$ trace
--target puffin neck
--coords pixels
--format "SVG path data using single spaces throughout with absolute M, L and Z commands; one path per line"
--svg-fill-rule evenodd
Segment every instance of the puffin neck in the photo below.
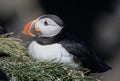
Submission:
M 66 34 L 62 32 L 64 32 L 63 29 L 60 33 L 55 36 L 51 37 L 39 37 L 41 36 L 36 37 L 35 41 L 40 44 L 45 45 L 56 43 L 63 39 L 64 38 Z

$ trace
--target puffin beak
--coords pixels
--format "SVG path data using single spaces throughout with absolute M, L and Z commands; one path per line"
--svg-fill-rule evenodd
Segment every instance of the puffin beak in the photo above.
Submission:
M 40 28 L 39 27 L 35 27 L 35 32 L 38 33 L 40 32 Z
M 28 36 L 30 36 L 34 37 L 34 36 L 30 31 L 32 25 L 34 20 L 29 22 L 28 22 L 24 27 L 22 31 L 22 33 Z

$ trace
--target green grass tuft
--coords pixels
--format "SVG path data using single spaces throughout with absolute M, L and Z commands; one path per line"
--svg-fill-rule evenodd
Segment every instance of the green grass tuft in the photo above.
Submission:
M 7 54 L 10 56 L 8 57 L 0 57 L 0 68 L 4 70 L 6 74 L 10 77 L 11 81 L 100 81 L 94 76 L 85 76 L 84 73 L 89 70 L 85 68 L 81 68 L 64 67 L 65 66 L 61 63 L 56 63 L 52 61 L 44 61 L 44 62 L 33 60 L 31 57 L 27 56 L 27 48 L 24 46 L 20 44 L 21 40 L 13 37 L 7 37 L 3 35 L 1 36 L 0 37 L 0 54 Z

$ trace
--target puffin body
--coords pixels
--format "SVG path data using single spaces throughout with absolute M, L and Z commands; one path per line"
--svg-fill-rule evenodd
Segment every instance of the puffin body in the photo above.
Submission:
M 64 25 L 62 20 L 57 16 L 49 14 L 45 15 L 44 15 L 30 22 L 23 28 L 22 33 L 28 36 L 31 36 L 35 38 L 35 40 L 30 43 L 29 48 L 29 55 L 33 57 L 34 59 L 41 60 L 51 60 L 55 59 L 56 62 L 61 62 L 65 64 L 65 65 L 69 65 L 75 67 L 77 67 L 81 65 L 84 67 L 88 68 L 92 71 L 90 72 L 103 72 L 107 71 L 111 68 L 95 55 L 93 51 L 86 46 L 85 44 L 80 41 L 79 41 L 72 35 L 71 34 L 64 31 Z
M 44 61 L 48 60 L 49 61 L 53 60 L 57 62 L 61 62 L 65 64 L 69 64 L 71 66 L 76 67 L 79 65 L 73 61 L 73 55 L 72 55 L 60 44 L 56 43 L 48 45 L 42 45 L 38 43 L 35 41 L 33 41 L 29 46 L 29 54 L 35 59 Z

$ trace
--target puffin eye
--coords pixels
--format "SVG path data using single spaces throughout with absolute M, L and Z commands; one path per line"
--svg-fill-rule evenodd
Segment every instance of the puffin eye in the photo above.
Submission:
M 44 25 L 47 26 L 48 24 L 47 20 L 46 22 L 45 20 Z

